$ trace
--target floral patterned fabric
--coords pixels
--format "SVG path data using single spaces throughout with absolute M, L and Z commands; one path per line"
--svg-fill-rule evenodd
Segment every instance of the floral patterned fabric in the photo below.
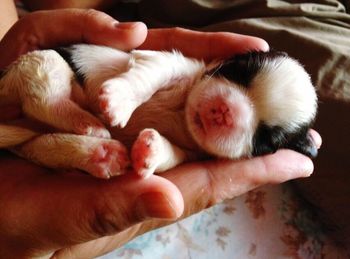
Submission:
M 250 192 L 242 196 L 213 207 L 191 217 L 166 227 L 145 234 L 122 247 L 100 258 L 101 259 L 135 259 L 139 258 L 148 259 L 169 259 L 196 258 L 207 259 L 218 258 L 223 259 L 228 258 L 232 259 L 239 258 L 275 258 L 316 259 L 320 258 L 339 259 L 348 258 L 345 252 L 336 247 L 327 237 L 323 231 L 320 224 L 315 220 L 311 210 L 304 206 L 303 201 L 296 196 L 288 184 L 276 186 L 268 186 Z

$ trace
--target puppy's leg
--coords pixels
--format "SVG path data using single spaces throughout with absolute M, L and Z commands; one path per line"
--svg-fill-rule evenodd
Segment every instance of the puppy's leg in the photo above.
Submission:
M 39 133 L 36 132 L 32 130 L 16 126 L 10 125 L 6 125 L 2 124 L 4 125 L 0 125 L 0 148 L 6 148 L 17 145 L 29 140 L 39 134 Z
M 13 149 L 16 154 L 42 165 L 52 168 L 62 168 L 69 169 L 71 168 L 80 169 L 100 178 L 107 178 L 124 173 L 125 170 L 129 163 L 127 152 L 127 150 L 119 141 L 115 140 L 70 134 L 55 133 L 42 135 L 24 144 Z
M 104 138 L 110 138 L 110 133 L 98 119 L 91 114 L 86 111 L 82 109 L 75 103 L 67 98 L 58 98 L 57 100 L 49 101 L 46 104 L 42 103 L 38 104 L 38 103 L 33 104 L 33 102 L 29 100 L 24 101 L 23 106 L 23 111 L 31 117 L 39 120 L 57 128 L 60 129 L 78 134 L 85 135 L 94 136 Z
M 187 159 L 186 153 L 178 147 L 172 144 L 165 138 L 159 134 L 156 130 L 152 129 L 143 129 L 140 133 L 137 139 L 133 145 L 131 153 L 132 164 L 134 169 L 136 173 L 145 178 L 149 176 L 155 172 L 158 173 L 162 172 L 174 167 L 179 164 L 183 162 Z
M 108 123 L 112 126 L 124 127 L 135 109 L 140 105 L 151 98 L 154 93 L 159 90 L 167 87 L 179 80 L 186 80 L 189 84 L 202 75 L 205 70 L 204 62 L 192 59 L 186 58 L 179 53 L 175 52 L 167 52 L 141 51 L 137 50 L 130 53 L 129 70 L 126 72 L 106 81 L 100 86 L 98 100 L 100 105 L 100 109 Z
M 23 56 L 9 68 L 1 82 L 3 86 L 4 97 L 9 96 L 14 100 L 18 99 L 23 110 L 27 115 L 31 117 L 60 129 L 79 134 L 83 134 L 109 138 L 110 134 L 100 121 L 92 115 L 82 109 L 71 100 L 73 73 L 68 65 L 57 52 L 50 50 L 35 51 Z M 10 88 L 16 89 L 11 91 L 7 90 L 7 96 L 5 89 Z

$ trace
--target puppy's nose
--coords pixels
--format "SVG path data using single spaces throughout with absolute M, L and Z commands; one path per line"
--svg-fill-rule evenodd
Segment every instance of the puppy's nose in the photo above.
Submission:
M 216 106 L 215 103 L 210 109 L 206 115 L 206 118 L 211 121 L 213 125 L 224 126 L 231 126 L 233 125 L 233 121 L 232 114 L 227 104 L 223 102 L 222 103 L 218 102 Z
M 206 131 L 214 130 L 223 129 L 231 130 L 235 128 L 237 123 L 236 118 L 242 117 L 242 109 L 236 104 L 230 102 L 221 96 L 217 96 L 219 97 L 214 97 L 202 104 L 202 106 L 199 112 L 200 117 L 204 127 Z

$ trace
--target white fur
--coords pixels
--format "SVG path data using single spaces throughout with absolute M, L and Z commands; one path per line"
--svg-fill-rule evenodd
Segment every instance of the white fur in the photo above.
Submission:
M 237 85 L 222 78 L 207 78 L 202 81 L 190 92 L 186 106 L 186 121 L 193 138 L 195 139 L 198 145 L 211 154 L 222 157 L 237 158 L 250 154 L 252 150 L 252 141 L 258 121 L 255 115 L 255 111 L 252 103 L 246 94 L 246 92 Z M 221 109 L 221 105 L 228 107 L 229 118 L 223 118 L 224 116 L 214 109 Z M 219 113 L 219 126 L 217 122 L 217 113 Z M 212 109 L 214 113 L 213 116 L 209 116 Z M 228 123 L 220 121 L 229 119 Z
M 279 126 L 290 131 L 294 131 L 302 125 L 310 122 L 315 116 L 317 108 L 317 96 L 309 76 L 301 66 L 293 59 L 284 57 L 280 57 L 271 62 L 265 62 L 262 69 L 253 80 L 248 94 L 254 104 L 258 118 L 270 126 Z
M 149 100 L 154 93 L 161 89 L 167 88 L 172 82 L 184 78 L 192 80 L 203 73 L 205 68 L 204 63 L 191 59 L 187 59 L 178 52 L 168 52 L 140 51 L 136 50 L 131 52 L 128 71 L 110 79 L 106 80 L 96 88 L 95 82 L 92 86 L 88 80 L 87 85 L 87 89 L 90 99 L 97 99 L 99 103 L 107 101 L 108 105 L 103 112 L 105 118 L 111 126 L 125 127 L 134 110 L 143 103 Z M 94 90 L 89 89 L 99 89 L 98 93 Z M 96 82 L 95 79 L 90 81 Z
M 6 125 L 2 124 L 4 125 L 0 125 L 0 148 L 6 148 L 20 144 L 31 139 L 39 134 L 39 133 L 36 132 L 32 130 L 21 127 L 10 125 Z
M 197 159 L 207 153 L 220 157 L 235 158 L 251 155 L 253 137 L 259 123 L 263 121 L 270 126 L 280 126 L 292 131 L 313 119 L 316 112 L 316 94 L 309 77 L 300 65 L 291 59 L 282 60 L 266 63 L 253 80 L 250 88 L 244 88 L 223 78 L 205 76 L 205 71 L 212 69 L 211 64 L 207 67 L 203 62 L 185 57 L 178 52 L 162 52 L 137 50 L 127 53 L 99 46 L 77 45 L 72 59 L 86 76 L 86 82 L 83 93 L 75 81 L 71 83 L 73 72 L 55 51 L 36 51 L 26 55 L 10 67 L 5 77 L 0 80 L 0 103 L 7 97 L 15 103 L 18 99 L 26 114 L 62 130 L 79 134 L 95 136 L 92 142 L 89 137 L 69 134 L 45 135 L 18 147 L 16 151 L 23 156 L 51 167 L 73 167 L 82 169 L 100 177 L 113 174 L 112 170 L 123 171 L 126 166 L 126 159 L 117 159 L 106 165 L 102 160 L 98 163 L 104 172 L 97 172 L 93 167 L 91 157 L 100 157 L 101 149 L 115 150 L 113 140 L 108 141 L 103 138 L 109 138 L 109 132 L 96 118 L 76 105 L 72 100 L 78 100 L 79 104 L 89 104 L 92 111 L 102 115 L 105 122 L 114 127 L 110 129 L 113 136 L 132 150 L 133 165 L 140 175 L 145 175 L 166 170 L 184 161 Z M 137 137 L 144 128 L 150 128 L 143 134 Z M 118 143 L 119 149 L 123 150 L 122 144 Z M 23 135 L 22 139 L 28 140 L 28 136 Z M 91 142 L 95 146 L 91 152 Z M 52 144 L 51 137 L 56 144 Z
M 171 143 L 164 137 L 159 134 L 156 130 L 152 129 L 145 129 L 141 131 L 133 145 L 131 152 L 131 157 L 133 162 L 133 166 L 134 170 L 138 172 L 138 174 L 145 178 L 149 176 L 155 172 L 162 172 L 174 167 L 179 164 L 186 160 L 186 155 L 184 151 Z
M 35 138 L 30 141 L 12 149 L 15 153 L 39 164 L 53 168 L 80 169 L 88 172 L 97 177 L 104 178 L 108 178 L 119 174 L 124 173 L 125 169 L 129 162 L 127 155 L 127 151 L 123 145 L 117 140 L 105 139 L 88 136 L 82 136 L 71 134 L 65 134 L 58 133 L 54 134 L 45 134 Z
M 17 62 L 11 65 L 8 70 L 0 81 L 0 96 L 9 102 L 20 105 L 23 111 L 28 117 L 33 118 L 62 130 L 72 132 L 79 134 L 91 135 L 100 137 L 109 138 L 110 135 L 101 122 L 89 113 L 81 108 L 71 100 L 73 72 L 68 65 L 58 53 L 52 50 L 45 50 L 41 51 L 34 51 L 19 58 Z

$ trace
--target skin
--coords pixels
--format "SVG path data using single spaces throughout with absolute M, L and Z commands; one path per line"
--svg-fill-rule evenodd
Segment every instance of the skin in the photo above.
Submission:
M 2 10 L 2 14 L 1 12 L 2 17 L 0 20 L 0 40 L 3 36 L 12 25 L 16 22 L 18 18 L 14 3 L 14 1 L 10 0 L 3 0 L 1 1 L 0 2 L 0 10 Z
M 0 243 L 0 258 L 90 258 L 98 256 L 117 248 L 140 234 L 188 216 L 220 202 L 240 195 L 265 184 L 276 184 L 300 177 L 308 177 L 313 171 L 313 163 L 309 158 L 289 150 L 280 150 L 274 154 L 246 160 L 232 161 L 212 161 L 184 164 L 159 176 L 154 175 L 145 180 L 137 177 L 133 172 L 107 180 L 98 179 L 76 171 L 54 171 L 37 166 L 7 153 L 3 153 L 0 158 Z M 0 43 L 0 52 L 5 54 L 0 63 L 0 69 L 3 69 L 20 55 L 34 49 L 47 48 L 69 43 L 82 42 L 107 45 L 127 50 L 138 47 L 149 49 L 168 49 L 176 48 L 189 55 L 209 60 L 213 58 L 224 58 L 249 49 L 268 49 L 268 45 L 262 39 L 227 33 L 200 33 L 178 28 L 149 30 L 141 23 L 118 24 L 117 28 L 113 19 L 105 14 L 96 11 L 72 10 L 34 12 L 16 23 L 4 37 Z M 9 113 L 5 116 L 0 117 L 0 121 L 14 119 L 19 113 Z M 311 131 L 316 144 L 321 146 L 321 138 L 315 131 Z M 59 29 L 57 24 L 69 24 L 70 31 Z M 188 43 L 197 42 L 196 51 L 192 50 Z M 213 44 L 220 47 L 212 49 Z
M 31 10 L 53 9 L 68 8 L 80 8 L 89 9 L 87 8 L 102 10 L 118 2 L 117 0 L 83 0 L 85 1 L 77 0 L 44 0 L 46 1 L 38 0 L 23 0 L 22 2 L 26 4 Z

